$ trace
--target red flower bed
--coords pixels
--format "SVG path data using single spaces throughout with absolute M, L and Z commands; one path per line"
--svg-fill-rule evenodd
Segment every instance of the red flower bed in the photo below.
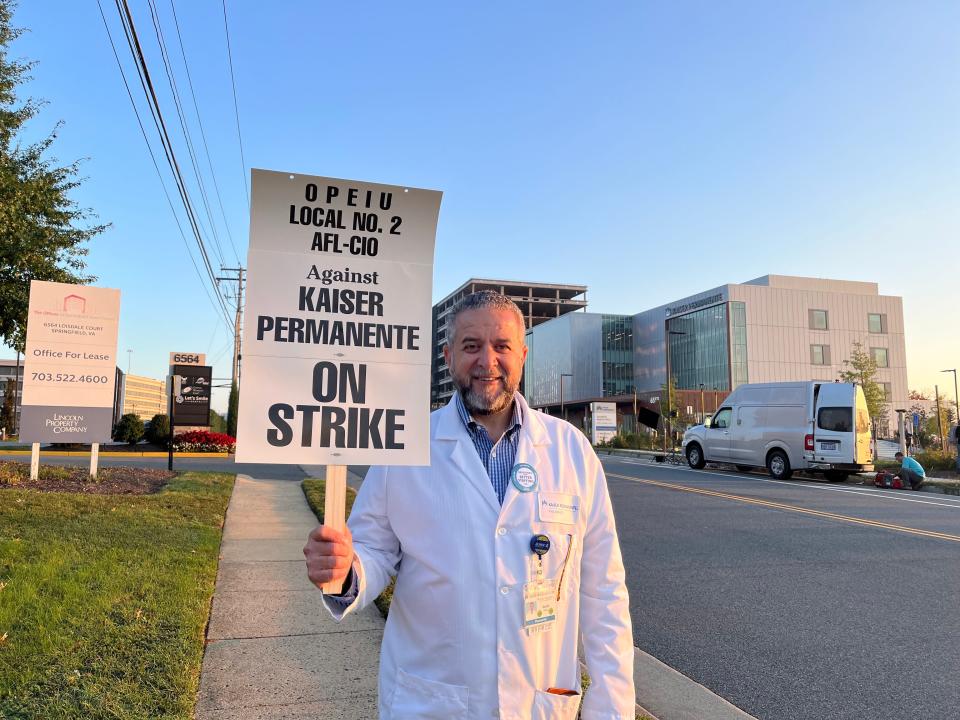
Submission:
M 205 431 L 189 431 L 175 436 L 173 440 L 174 450 L 182 452 L 226 452 L 231 453 L 235 452 L 236 439 L 230 435 Z

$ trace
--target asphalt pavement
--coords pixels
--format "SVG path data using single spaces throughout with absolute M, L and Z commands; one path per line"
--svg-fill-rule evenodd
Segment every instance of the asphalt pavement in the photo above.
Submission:
M 777 483 L 762 474 L 656 465 L 648 460 L 604 459 L 626 565 L 636 645 L 761 720 L 910 718 L 914 720 L 960 718 L 954 679 L 960 671 L 960 610 L 960 497 L 799 480 Z

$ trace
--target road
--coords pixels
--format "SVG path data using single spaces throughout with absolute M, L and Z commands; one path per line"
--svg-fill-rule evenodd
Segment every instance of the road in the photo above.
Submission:
M 955 687 L 960 665 L 960 497 L 797 480 L 778 483 L 759 473 L 745 474 L 710 468 L 700 471 L 623 458 L 604 458 L 626 566 L 636 645 L 761 720 L 874 720 L 879 718 L 960 719 Z M 320 466 L 241 465 L 225 459 L 176 460 L 176 468 L 246 473 L 259 478 L 294 480 L 323 473 Z M 165 458 L 101 458 L 101 463 L 165 467 Z M 43 462 L 79 465 L 77 457 L 50 458 Z M 5 456 L 27 462 L 26 456 Z
M 762 720 L 910 718 L 914 720 L 960 718 L 955 681 L 960 668 L 960 498 L 803 481 L 775 482 L 764 475 L 658 466 L 645 460 L 604 459 L 627 571 L 636 645 Z

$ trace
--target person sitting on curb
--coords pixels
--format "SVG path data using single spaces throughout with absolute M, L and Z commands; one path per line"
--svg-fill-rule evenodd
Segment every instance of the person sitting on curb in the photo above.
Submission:
M 914 458 L 906 456 L 902 452 L 897 452 L 895 458 L 902 464 L 898 474 L 903 481 L 908 483 L 912 490 L 919 490 L 925 481 L 925 470 Z

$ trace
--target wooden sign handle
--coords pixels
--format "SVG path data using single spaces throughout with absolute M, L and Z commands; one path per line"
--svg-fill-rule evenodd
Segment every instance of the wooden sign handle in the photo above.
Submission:
M 327 465 L 326 470 L 324 516 L 323 524 L 341 531 L 346 525 L 345 499 L 346 495 L 346 479 L 347 465 Z M 340 583 L 327 583 L 322 588 L 324 592 L 333 593 L 339 593 L 341 589 Z

